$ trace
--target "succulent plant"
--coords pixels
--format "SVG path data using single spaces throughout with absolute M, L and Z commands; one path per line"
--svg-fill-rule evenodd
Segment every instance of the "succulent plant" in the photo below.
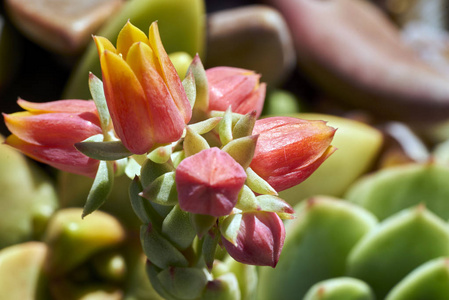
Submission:
M 386 299 L 391 300 L 408 299 L 449 299 L 449 239 L 447 194 L 449 190 L 446 182 L 448 165 L 434 163 L 404 165 L 380 170 L 365 176 L 354 183 L 343 197 L 347 200 L 324 196 L 312 197 L 296 206 L 297 219 L 286 225 L 287 236 L 277 269 L 261 268 L 259 280 L 258 295 L 260 299 L 346 299 Z

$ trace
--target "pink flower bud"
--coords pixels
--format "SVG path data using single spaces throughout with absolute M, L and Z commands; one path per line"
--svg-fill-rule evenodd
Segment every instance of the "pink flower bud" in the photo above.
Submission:
M 237 261 L 246 264 L 275 267 L 279 259 L 285 239 L 285 229 L 281 220 L 277 214 L 272 212 L 253 212 L 251 213 L 244 213 L 235 245 L 222 237 L 222 241 L 228 253 Z
M 149 37 L 128 21 L 119 34 L 116 49 L 106 38 L 94 36 L 100 58 L 106 100 L 116 134 L 121 140 L 127 149 L 136 154 L 143 154 L 149 151 L 157 144 L 165 144 L 178 140 L 181 136 L 186 125 L 192 116 L 191 107 L 181 81 L 162 44 L 156 21 L 150 26 Z
M 182 209 L 191 213 L 209 215 L 218 217 L 228 215 L 232 210 L 237 202 L 239 193 L 243 186 L 246 179 L 246 174 L 243 168 L 227 153 L 215 147 L 214 148 L 206 149 L 183 160 L 176 169 L 176 185 L 178 193 L 179 204 Z
M 99 161 L 92 159 L 77 151 L 73 144 L 83 141 L 91 136 L 102 133 L 99 118 L 93 101 L 77 100 L 62 100 L 44 103 L 32 103 L 19 99 L 18 104 L 28 111 L 9 114 L 3 114 L 6 125 L 12 134 L 7 138 L 5 143 L 15 148 L 34 159 L 47 164 L 64 171 L 94 177 L 98 168 Z
M 278 192 L 299 184 L 311 175 L 336 149 L 330 145 L 336 130 L 326 125 L 325 121 L 312 121 L 289 117 L 273 117 L 264 119 L 257 120 L 252 134 L 259 134 L 259 138 L 257 144 L 254 157 L 250 165 L 253 170 L 270 184 Z
M 216 67 L 206 70 L 209 88 L 209 110 L 225 111 L 230 106 L 232 107 L 232 111 L 241 114 L 246 114 L 255 110 L 258 118 L 261 114 L 264 102 L 266 89 L 266 83 L 259 84 L 260 75 L 248 70 L 230 67 Z

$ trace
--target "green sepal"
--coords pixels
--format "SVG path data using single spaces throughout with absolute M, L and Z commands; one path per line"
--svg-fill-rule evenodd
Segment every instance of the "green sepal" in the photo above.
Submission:
M 192 225 L 190 221 L 189 213 L 180 209 L 179 205 L 175 205 L 168 215 L 165 218 L 162 224 L 162 228 L 161 233 L 165 236 L 179 249 L 184 250 L 189 247 L 192 243 L 196 235 L 196 232 Z
M 128 161 L 124 171 L 127 177 L 132 180 L 135 176 L 139 176 L 139 175 L 141 172 L 141 166 L 134 158 L 134 156 L 132 156 L 128 158 Z
M 232 132 L 234 140 L 235 139 L 252 135 L 252 132 L 257 118 L 256 116 L 257 112 L 253 111 L 243 116 L 235 125 Z
M 258 135 L 253 135 L 232 140 L 221 149 L 226 152 L 238 162 L 244 169 L 248 168 L 252 160 L 254 155 L 258 137 Z
M 417 268 L 410 273 L 393 288 L 388 294 L 385 299 L 388 300 L 408 300 L 431 299 L 449 299 L 449 265 L 448 267 L 449 257 L 441 257 L 427 262 Z
M 237 237 L 239 232 L 242 219 L 242 214 L 238 213 L 239 214 L 232 214 L 220 220 L 219 226 L 221 235 L 227 240 L 233 244 L 236 245 L 237 241 Z
M 281 219 L 294 219 L 294 211 L 292 207 L 287 202 L 280 198 L 276 196 L 268 195 L 261 195 L 256 197 L 259 206 L 262 211 L 274 212 L 278 214 Z
M 157 276 L 160 282 L 164 289 L 174 296 L 179 298 L 188 300 L 193 299 L 198 299 L 206 285 L 208 280 L 205 273 L 202 269 L 196 268 L 171 267 L 161 271 Z
M 235 125 L 240 119 L 244 117 L 244 115 L 237 113 L 232 113 L 231 111 L 232 126 L 236 126 Z M 210 113 L 210 117 L 224 117 L 227 112 L 219 111 L 212 110 Z
M 160 176 L 153 181 L 149 186 L 145 187 L 144 191 L 141 193 L 139 195 L 155 203 L 162 205 L 176 205 L 178 202 L 178 197 L 175 180 L 175 172 L 171 171 Z
M 100 161 L 97 173 L 83 209 L 82 218 L 90 214 L 99 208 L 106 200 L 110 194 L 112 190 L 114 179 L 114 168 L 112 162 Z
M 182 151 L 177 151 L 173 153 L 172 152 L 171 158 L 173 165 L 176 168 L 180 163 L 186 156 L 184 150 L 180 150 Z
M 192 74 L 194 77 L 196 88 L 196 99 L 195 106 L 191 106 L 194 108 L 194 113 L 199 110 L 204 112 L 208 110 L 209 106 L 209 93 L 208 82 L 206 72 L 198 54 L 197 54 L 192 61 L 187 72 Z
M 203 300 L 228 300 L 241 299 L 241 294 L 238 281 L 234 273 L 227 273 L 220 276 L 213 281 L 209 281 L 203 294 L 201 298 Z
M 138 177 L 135 177 L 131 183 L 129 189 L 129 195 L 132 207 L 135 213 L 141 221 L 142 223 L 147 224 L 151 222 L 156 227 L 160 228 L 162 223 L 163 219 L 159 213 L 153 208 L 151 204 L 148 200 L 143 198 L 138 195 L 142 192 L 142 188 Z
M 236 205 L 236 207 L 244 212 L 249 211 L 257 211 L 261 210 L 261 209 L 258 203 L 255 195 L 253 191 L 246 185 L 244 185 L 240 192 L 238 197 L 238 201 Z
M 364 282 L 360 280 L 355 278 L 345 277 L 338 277 L 319 282 L 312 286 L 307 293 L 303 299 L 304 300 L 334 300 L 338 299 L 353 300 L 374 300 L 376 299 L 370 287 Z
M 274 188 L 267 182 L 256 173 L 249 167 L 245 170 L 247 175 L 246 184 L 252 190 L 256 193 L 260 194 L 264 194 L 277 196 L 278 194 Z
M 212 270 L 215 257 L 216 249 L 221 236 L 219 232 L 216 228 L 214 228 L 208 232 L 204 237 L 202 245 L 202 254 L 206 265 L 210 272 L 211 269 Z
M 89 89 L 97 109 L 99 115 L 100 123 L 106 141 L 108 136 L 107 132 L 109 131 L 111 124 L 111 120 L 104 92 L 103 85 L 102 81 L 97 77 L 93 73 L 89 72 L 89 79 L 88 83 L 89 85 Z
M 147 156 L 148 159 L 160 164 L 166 163 L 170 158 L 172 153 L 172 145 L 168 145 L 166 146 L 162 146 L 157 148 L 150 152 Z
M 188 126 L 189 128 L 198 134 L 202 135 L 203 134 L 207 133 L 214 129 L 219 123 L 222 119 L 222 117 L 215 117 L 213 118 L 209 118 L 203 121 L 192 124 Z
M 121 141 L 113 141 L 99 142 L 91 141 L 89 137 L 89 139 L 79 143 L 74 144 L 75 148 L 82 153 L 91 158 L 99 160 L 104 160 L 109 161 L 116 160 L 128 157 L 133 154 L 123 145 Z
M 222 145 L 226 145 L 228 143 L 233 140 L 232 131 L 232 114 L 231 107 L 228 107 L 228 108 L 224 114 L 222 119 L 218 125 L 218 129 L 220 141 L 221 141 Z
M 211 148 L 207 142 L 203 137 L 192 130 L 188 127 L 186 129 L 186 134 L 183 145 L 184 151 L 186 157 L 193 155 L 203 150 Z
M 175 297 L 168 292 L 163 286 L 160 281 L 158 277 L 158 275 L 161 271 L 160 269 L 148 260 L 147 261 L 145 266 L 145 270 L 148 277 L 151 283 L 151 285 L 157 293 L 165 299 L 168 300 L 179 300 L 181 299 Z
M 217 218 L 217 217 L 212 216 L 208 215 L 196 214 L 190 214 L 190 219 L 197 234 L 200 239 L 216 224 Z
M 186 267 L 188 266 L 188 261 L 180 251 L 172 244 L 166 239 L 158 233 L 151 223 L 147 225 L 142 225 L 140 231 L 140 237 L 143 250 L 145 254 L 152 263 L 158 267 L 162 269 L 167 268 L 171 266 Z
M 182 82 L 182 84 L 184 88 L 186 94 L 191 107 L 193 108 L 195 104 L 197 95 L 196 94 L 196 87 L 194 75 L 191 71 L 188 71 L 187 74 Z
M 144 188 L 149 186 L 152 182 L 162 175 L 166 173 L 174 171 L 175 169 L 171 163 L 170 162 L 162 163 L 157 163 L 151 160 L 146 160 L 142 166 L 140 176 L 141 181 Z

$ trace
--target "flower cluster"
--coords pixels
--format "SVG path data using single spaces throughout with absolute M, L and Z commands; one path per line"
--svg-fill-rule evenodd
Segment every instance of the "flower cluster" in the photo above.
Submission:
M 214 285 L 201 269 L 212 269 L 217 247 L 221 245 L 234 260 L 247 264 L 276 267 L 286 237 L 282 219 L 293 218 L 294 211 L 290 205 L 278 197 L 277 192 L 298 184 L 307 178 L 335 149 L 330 146 L 335 130 L 321 121 L 307 121 L 289 117 L 273 117 L 259 120 L 265 95 L 265 84 L 259 82 L 259 75 L 248 70 L 226 67 L 204 70 L 199 57 L 195 57 L 184 80 L 180 79 L 160 40 L 157 23 L 151 25 L 148 36 L 128 22 L 119 34 L 116 47 L 104 37 L 94 36 L 101 64 L 103 82 L 91 74 L 89 83 L 94 101 L 68 100 L 37 104 L 19 100 L 19 105 L 28 111 L 4 116 L 6 123 L 12 134 L 5 143 L 40 161 L 65 171 L 96 177 L 83 214 L 86 215 L 101 206 L 110 191 L 114 173 L 119 174 L 122 170 L 133 179 L 130 189 L 131 204 L 142 222 L 141 239 L 143 249 L 148 258 L 147 272 L 153 284 L 160 294 L 176 298 L 179 290 L 174 288 L 177 277 L 188 278 L 192 283 L 191 287 L 184 287 L 182 296 L 193 300 Z

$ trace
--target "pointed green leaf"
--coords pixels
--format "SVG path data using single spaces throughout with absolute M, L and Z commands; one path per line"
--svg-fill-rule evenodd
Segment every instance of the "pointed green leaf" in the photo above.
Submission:
M 186 157 L 193 155 L 203 150 L 211 148 L 207 142 L 203 137 L 192 130 L 188 126 L 186 130 L 186 134 L 183 145 Z
M 228 143 L 233 140 L 232 133 L 232 114 L 231 107 L 229 107 L 224 114 L 222 119 L 218 125 L 218 129 L 220 140 L 222 144 L 222 145 L 226 145 Z
M 190 73 L 194 76 L 194 80 L 196 85 L 196 91 L 197 99 L 194 106 L 191 106 L 196 110 L 207 111 L 209 107 L 209 91 L 207 78 L 205 70 L 203 65 L 198 55 L 198 53 L 194 58 L 190 66 L 189 65 L 188 73 Z
M 202 269 L 196 268 L 187 268 L 173 267 L 161 271 L 157 276 L 161 284 L 168 292 L 176 297 L 183 299 L 199 299 L 198 297 L 200 296 L 208 281 L 205 273 Z
M 114 179 L 114 168 L 112 162 L 100 161 L 98 170 L 94 181 L 91 189 L 89 193 L 83 210 L 82 217 L 83 218 L 98 209 L 106 200 L 110 194 L 112 190 Z
M 128 162 L 125 168 L 125 172 L 126 176 L 130 179 L 133 179 L 134 177 L 139 175 L 141 171 L 141 165 L 138 163 L 136 161 L 133 156 L 128 158 Z
M 231 111 L 232 126 L 236 126 L 235 125 L 244 115 L 237 113 L 232 113 Z M 224 117 L 227 112 L 219 111 L 211 111 L 210 114 L 211 117 Z
M 246 185 L 244 185 L 238 196 L 238 201 L 236 205 L 236 207 L 244 212 L 249 211 L 256 211 L 261 210 L 259 205 L 256 199 L 256 197 L 253 191 Z
M 215 128 L 219 123 L 221 121 L 222 117 L 215 117 L 213 118 L 209 118 L 203 121 L 194 124 L 190 124 L 188 127 L 196 133 L 201 135 L 209 132 Z
M 196 90 L 195 79 L 193 74 L 190 70 L 182 82 L 184 89 L 190 104 L 192 108 L 194 107 L 196 99 Z
M 172 153 L 172 145 L 168 145 L 166 146 L 162 146 L 157 148 L 150 152 L 147 156 L 147 158 L 157 163 L 161 164 L 165 163 L 169 160 Z
M 282 219 L 293 219 L 294 217 L 294 211 L 292 207 L 287 202 L 280 198 L 276 196 L 268 195 L 261 195 L 256 197 L 257 202 L 260 208 L 260 210 L 264 211 L 273 212 L 277 213 Z
M 256 117 L 256 111 L 252 111 L 252 112 L 245 115 L 236 123 L 233 129 L 233 138 L 235 139 L 243 137 L 252 135 L 252 132 L 257 118 Z
M 202 254 L 207 267 L 211 271 L 214 263 L 217 246 L 221 236 L 218 231 L 219 230 L 211 230 L 206 234 L 205 234 L 202 245 Z
M 176 168 L 180 163 L 186 156 L 184 151 L 183 150 L 181 151 L 177 151 L 172 154 L 171 157 L 172 162 L 174 167 Z
M 268 182 L 267 182 L 256 173 L 249 167 L 246 170 L 247 177 L 246 184 L 255 192 L 259 194 L 264 194 L 273 195 L 277 196 L 278 194 L 275 189 L 271 187 Z
M 180 209 L 179 205 L 175 205 L 168 215 L 165 218 L 162 224 L 162 228 L 161 232 L 179 249 L 183 250 L 191 245 L 196 235 L 196 232 L 191 223 L 189 213 Z
M 145 199 L 138 195 L 142 192 L 142 188 L 140 183 L 138 177 L 135 177 L 131 183 L 129 189 L 129 195 L 132 207 L 135 213 L 141 221 L 142 223 L 146 224 L 151 223 L 158 228 L 160 228 L 162 223 L 163 219 L 158 213 L 152 206 L 150 202 L 146 199 Z
M 101 127 L 104 134 L 106 138 L 108 136 L 107 132 L 109 131 L 111 124 L 111 120 L 104 92 L 103 85 L 102 81 L 92 73 L 90 71 L 89 76 L 89 89 L 96 106 L 99 115 Z
M 238 162 L 244 169 L 248 168 L 253 158 L 257 142 L 258 134 L 253 136 L 249 136 L 235 139 L 226 144 L 222 149 L 222 150 L 226 152 Z
M 197 234 L 200 239 L 216 224 L 217 218 L 217 217 L 212 216 L 208 215 L 194 214 L 190 214 L 190 219 L 194 227 Z
M 142 165 L 140 177 L 142 185 L 145 188 L 149 186 L 152 182 L 162 175 L 166 173 L 171 172 L 175 170 L 173 166 L 169 162 L 165 163 L 157 163 L 151 160 L 146 160 L 144 164 Z
M 101 160 L 105 160 L 109 161 L 116 160 L 131 156 L 133 154 L 119 141 L 95 142 L 88 141 L 84 141 L 79 143 L 75 143 L 76 149 L 87 156 L 94 159 Z
M 226 217 L 220 221 L 220 232 L 223 237 L 230 242 L 236 246 L 237 238 L 239 232 L 242 219 L 242 214 L 238 213 L 240 214 L 232 214 Z
M 147 225 L 142 225 L 140 231 L 140 237 L 143 250 L 145 254 L 152 263 L 158 267 L 162 269 L 175 266 L 182 267 L 188 267 L 188 261 L 181 252 L 166 239 L 160 235 L 151 223 Z
M 144 190 L 140 195 L 149 200 L 155 203 L 162 205 L 176 205 L 178 202 L 178 196 L 176 188 L 175 179 L 175 172 L 173 171 L 164 174 L 160 176 L 155 180 L 147 187 Z

